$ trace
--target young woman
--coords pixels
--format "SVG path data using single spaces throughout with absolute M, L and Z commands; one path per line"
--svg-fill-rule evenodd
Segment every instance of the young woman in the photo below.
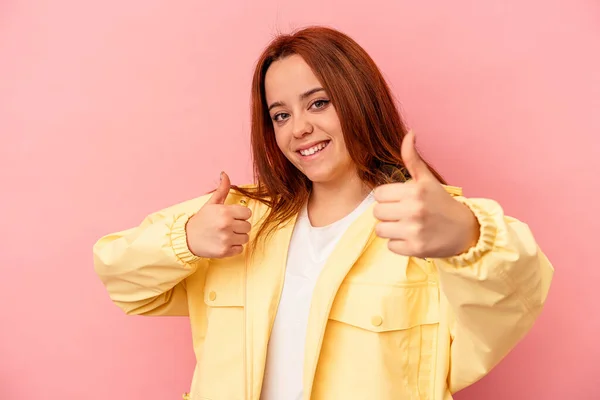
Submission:
M 214 192 L 152 214 L 136 227 L 102 237 L 94 247 L 95 267 L 113 302 L 130 315 L 182 315 L 190 318 L 197 363 L 189 397 L 194 400 L 399 399 L 449 400 L 455 392 L 484 377 L 527 333 L 542 310 L 554 271 L 526 225 L 506 215 L 494 200 L 463 198 L 460 188 L 449 186 L 417 153 L 414 134 L 406 131 L 389 89 L 374 62 L 359 45 L 343 33 L 315 26 L 275 38 L 260 57 L 253 80 L 251 136 L 256 184 L 240 187 L 232 186 L 226 173 Z

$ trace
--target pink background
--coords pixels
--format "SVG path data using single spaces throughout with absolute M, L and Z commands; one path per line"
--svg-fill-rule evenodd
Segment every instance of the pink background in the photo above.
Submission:
M 186 319 L 127 317 L 111 304 L 92 268 L 92 244 L 101 235 L 139 223 L 147 213 L 213 189 L 221 169 L 228 171 L 235 184 L 250 180 L 248 101 L 251 73 L 258 54 L 275 32 L 312 24 L 327 24 L 349 33 L 368 50 L 381 67 L 403 105 L 403 113 L 417 133 L 422 151 L 453 184 L 464 186 L 467 195 L 499 199 L 508 213 L 528 222 L 557 270 L 547 307 L 531 333 L 490 376 L 455 397 L 461 400 L 599 399 L 600 315 L 597 309 L 600 271 L 595 251 L 600 230 L 597 174 L 600 169 L 600 4 L 597 0 L 427 1 L 372 0 L 351 5 L 348 1 L 213 1 L 44 1 L 6 0 L 0 4 L 0 229 L 0 398 L 10 400 L 41 399 L 179 399 L 189 384 L 194 362 Z

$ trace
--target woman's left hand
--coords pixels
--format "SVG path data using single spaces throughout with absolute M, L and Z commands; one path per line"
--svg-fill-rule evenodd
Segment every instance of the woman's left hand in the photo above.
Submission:
M 374 196 L 377 203 L 374 209 L 374 216 L 381 221 L 375 228 L 378 236 L 389 240 L 388 246 L 390 250 L 398 254 L 426 258 L 443 258 L 462 254 L 477 243 L 479 236 L 479 225 L 477 219 L 467 206 L 453 199 L 431 172 L 416 150 L 414 133 L 408 132 L 403 141 L 401 151 L 403 162 L 413 180 L 406 183 L 395 183 L 383 185 L 375 189 Z

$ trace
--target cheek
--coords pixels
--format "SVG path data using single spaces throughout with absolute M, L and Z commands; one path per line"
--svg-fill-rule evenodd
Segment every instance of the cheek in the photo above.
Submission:
M 338 143 L 339 153 L 340 157 L 343 163 L 346 164 L 352 163 L 351 157 L 348 150 L 347 146 L 346 146 L 342 131 L 340 129 L 337 136 L 336 137 L 337 145 Z
M 337 147 L 345 153 L 347 153 L 347 148 L 345 143 L 345 139 L 343 133 L 341 125 L 336 121 L 332 121 L 332 125 L 329 125 L 329 129 L 328 131 L 329 133 L 335 141 L 337 145 L 336 147 Z
M 285 154 L 287 153 L 289 146 L 289 137 L 281 130 L 275 129 L 275 137 L 276 143 L 281 152 Z
M 327 114 L 327 118 L 323 121 L 327 128 L 326 129 L 332 137 L 338 141 L 344 142 L 341 124 L 336 112 L 332 109 L 330 113 Z

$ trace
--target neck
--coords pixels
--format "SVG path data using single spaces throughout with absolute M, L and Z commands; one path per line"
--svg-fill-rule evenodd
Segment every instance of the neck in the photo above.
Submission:
M 371 190 L 370 188 L 361 181 L 356 174 L 350 178 L 345 180 L 338 180 L 330 182 L 314 182 L 308 203 L 308 213 L 312 226 L 324 226 L 332 223 L 344 217 L 354 210 L 365 198 Z

